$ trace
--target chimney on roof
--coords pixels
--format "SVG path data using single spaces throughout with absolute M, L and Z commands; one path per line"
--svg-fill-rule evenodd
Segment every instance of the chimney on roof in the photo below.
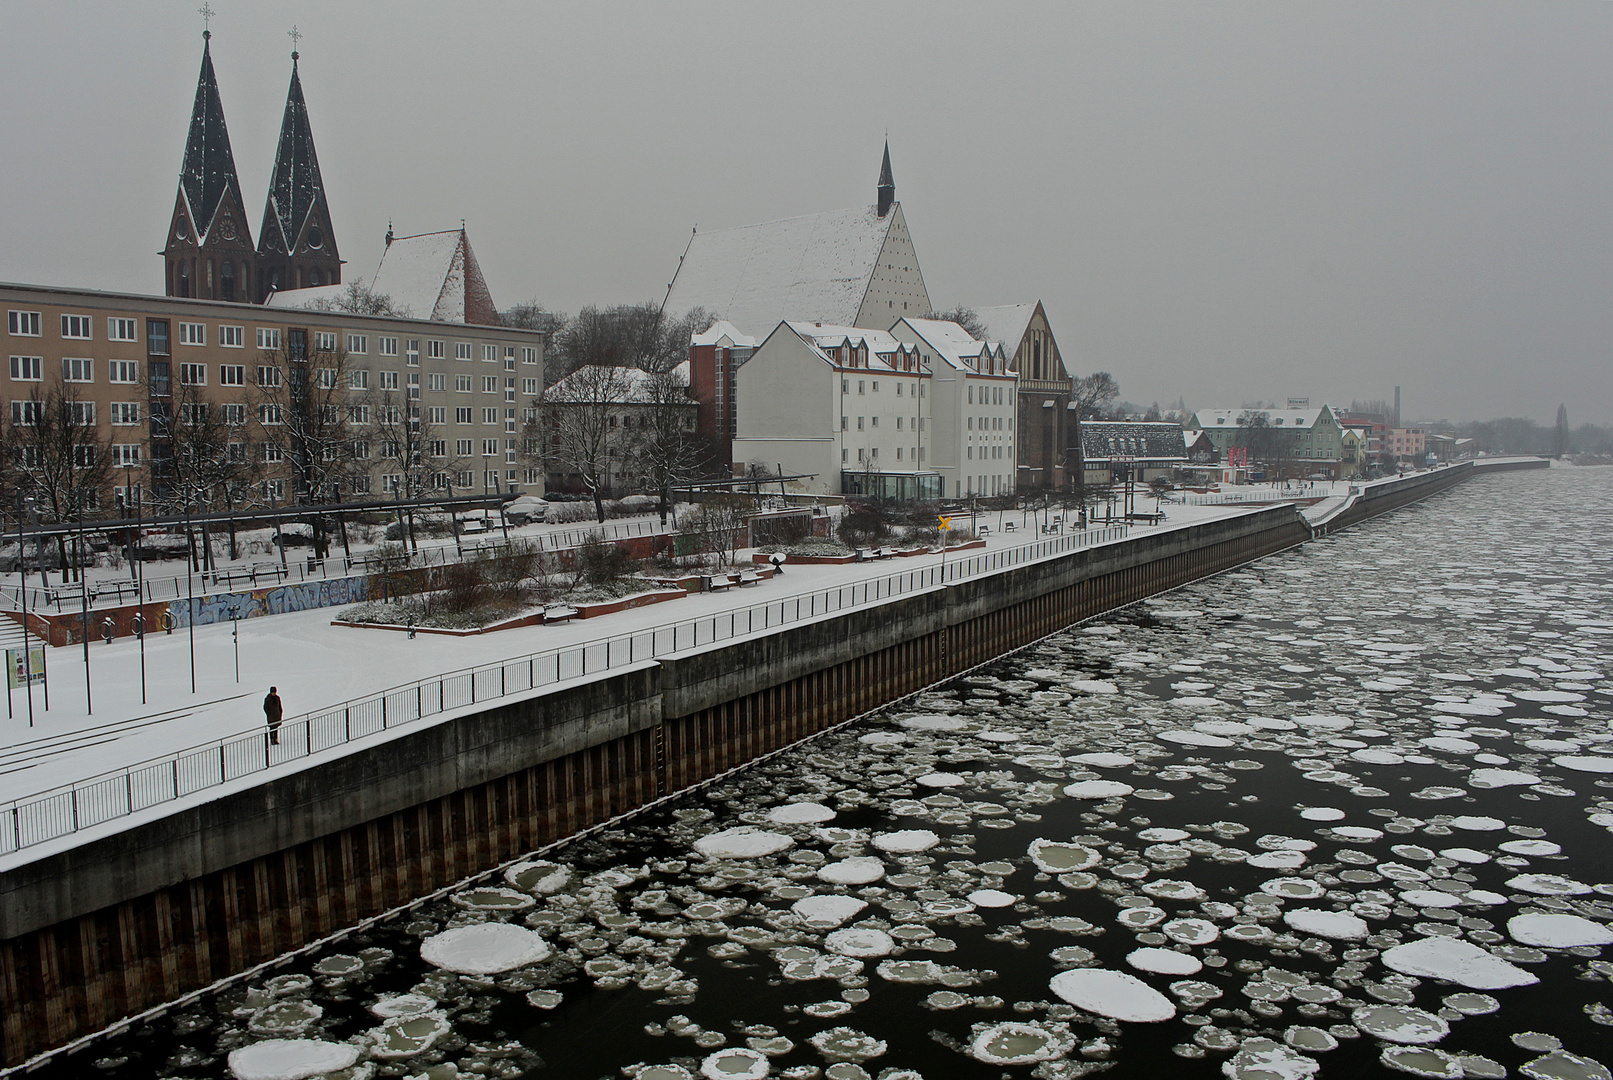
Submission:
M 888 143 L 888 139 L 885 145 L 882 166 L 877 189 L 878 194 L 877 213 L 880 218 L 886 217 L 895 202 L 895 187 L 891 167 Z

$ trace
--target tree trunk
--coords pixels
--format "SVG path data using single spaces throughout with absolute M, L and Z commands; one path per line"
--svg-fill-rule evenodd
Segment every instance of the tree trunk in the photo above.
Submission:
M 592 490 L 593 500 L 595 504 L 598 523 L 604 524 L 606 520 L 606 515 L 603 505 L 603 501 L 600 488 L 596 486 Z

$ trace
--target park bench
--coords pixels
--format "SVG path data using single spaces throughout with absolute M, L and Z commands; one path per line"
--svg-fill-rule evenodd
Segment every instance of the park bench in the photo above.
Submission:
M 737 584 L 741 586 L 749 586 L 757 584 L 761 579 L 760 575 L 750 571 L 744 571 L 739 574 L 737 580 Z
M 705 590 L 711 592 L 719 591 L 732 587 L 735 583 L 733 579 L 725 574 L 708 576 L 704 580 Z
M 568 605 L 561 604 L 557 605 L 548 605 L 542 609 L 542 620 L 545 624 L 564 622 L 579 616 L 578 610 L 574 607 Z
M 1017 532 L 1017 527 L 1015 523 L 1010 521 L 1003 524 L 1003 531 L 1007 533 Z
M 1163 511 L 1153 513 L 1141 512 L 1135 512 L 1127 515 L 1127 520 L 1144 522 L 1150 524 L 1159 524 L 1167 520 Z

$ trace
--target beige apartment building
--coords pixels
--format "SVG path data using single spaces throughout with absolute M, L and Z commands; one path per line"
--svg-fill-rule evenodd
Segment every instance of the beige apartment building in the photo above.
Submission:
M 260 505 L 389 497 L 398 490 L 508 493 L 542 485 L 541 474 L 518 461 L 519 432 L 542 389 L 544 333 L 520 329 L 18 284 L 0 284 L 6 348 L 3 415 L 13 459 L 25 475 L 36 462 L 27 442 L 41 403 L 53 393 L 72 402 L 69 412 L 89 443 L 104 447 L 111 459 L 114 491 L 86 492 L 87 512 L 110 512 L 123 489 L 133 487 L 145 497 L 173 495 L 175 483 L 189 484 L 174 465 L 175 448 L 205 423 L 219 433 L 219 454 L 239 461 L 233 496 Z M 285 415 L 297 386 L 318 398 L 310 413 L 320 430 L 317 455 L 321 490 L 310 492 L 294 466 L 296 444 Z M 196 491 L 195 498 L 213 504 L 212 493 Z

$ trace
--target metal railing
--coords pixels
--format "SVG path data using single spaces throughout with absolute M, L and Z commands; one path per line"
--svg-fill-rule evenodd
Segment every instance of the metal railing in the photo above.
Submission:
M 727 612 L 539 652 L 434 676 L 329 707 L 283 722 L 273 743 L 266 729 L 225 738 L 164 755 L 22 799 L 0 804 L 0 854 L 10 853 L 128 815 L 454 709 L 490 703 L 546 686 L 871 604 L 1125 538 L 1128 528 L 1121 526 L 1045 539 L 1011 548 L 963 554 L 932 566 L 817 590 Z

